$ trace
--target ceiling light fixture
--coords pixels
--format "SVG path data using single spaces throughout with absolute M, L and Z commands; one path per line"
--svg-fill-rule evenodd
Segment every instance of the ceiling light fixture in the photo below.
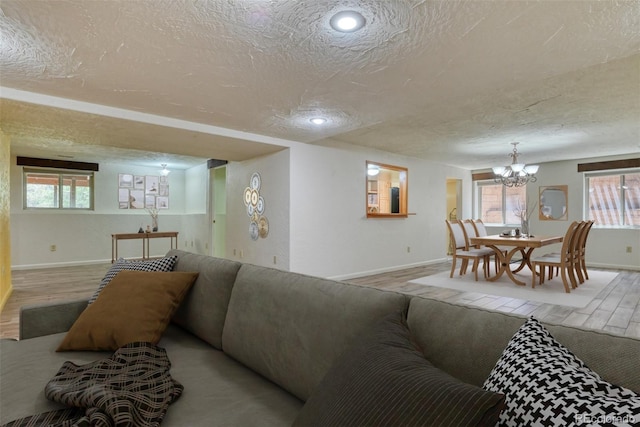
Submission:
M 160 172 L 162 176 L 168 176 L 170 174 L 170 170 L 167 169 L 167 164 L 161 164 L 162 168 L 162 170 Z
M 321 125 L 326 123 L 327 121 L 327 119 L 322 117 L 315 117 L 310 119 L 310 122 L 316 125 Z
M 331 17 L 330 22 L 331 27 L 335 30 L 341 32 L 354 32 L 360 29 L 365 25 L 366 21 L 363 15 L 355 11 L 351 10 L 346 10 L 337 13 Z
M 380 172 L 380 168 L 378 165 L 370 164 L 368 165 L 367 174 L 370 176 L 376 176 Z
M 518 142 L 513 142 L 513 152 L 509 154 L 513 159 L 511 165 L 504 167 L 493 167 L 494 177 L 494 182 L 502 184 L 507 187 L 519 187 L 525 185 L 529 182 L 534 182 L 538 179 L 535 175 L 539 169 L 539 165 L 526 165 L 522 163 L 518 163 L 518 153 L 517 148 Z

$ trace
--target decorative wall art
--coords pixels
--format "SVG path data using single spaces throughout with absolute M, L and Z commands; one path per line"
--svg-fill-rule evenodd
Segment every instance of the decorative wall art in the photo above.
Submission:
M 247 214 L 250 219 L 249 228 L 249 234 L 252 240 L 258 240 L 258 238 L 264 238 L 268 237 L 269 227 L 268 219 L 263 215 L 265 210 L 265 199 L 260 195 L 261 181 L 260 174 L 256 172 L 251 175 L 249 186 L 244 189 L 243 200 L 246 207 Z
M 120 174 L 118 176 L 118 201 L 119 209 L 169 209 L 169 185 L 167 176 Z

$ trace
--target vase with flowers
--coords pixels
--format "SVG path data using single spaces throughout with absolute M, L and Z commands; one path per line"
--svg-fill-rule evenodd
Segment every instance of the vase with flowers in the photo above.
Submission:
M 152 221 L 152 231 L 157 233 L 158 229 L 158 209 L 156 208 L 150 208 L 152 209 L 147 209 L 147 210 L 151 217 Z
M 529 208 L 528 199 L 524 206 L 522 205 L 520 200 L 518 200 L 518 203 L 514 213 L 520 220 L 520 232 L 523 237 L 530 237 L 530 224 L 529 222 L 531 215 L 534 211 L 536 209 L 537 203 L 535 203 Z

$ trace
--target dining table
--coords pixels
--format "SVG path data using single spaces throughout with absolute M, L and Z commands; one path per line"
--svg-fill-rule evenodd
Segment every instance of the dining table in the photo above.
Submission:
M 526 286 L 526 283 L 518 279 L 515 275 L 527 265 L 533 274 L 536 274 L 531 265 L 530 261 L 532 252 L 537 248 L 557 243 L 562 243 L 564 236 L 516 236 L 500 234 L 492 235 L 472 237 L 469 240 L 472 245 L 479 245 L 488 247 L 493 249 L 498 259 L 498 270 L 495 275 L 487 278 L 490 281 L 497 281 L 505 272 L 511 280 L 511 281 L 520 286 Z M 516 253 L 520 253 L 522 257 L 519 264 L 515 269 L 511 269 L 512 258 Z M 505 251 L 504 246 L 512 248 Z

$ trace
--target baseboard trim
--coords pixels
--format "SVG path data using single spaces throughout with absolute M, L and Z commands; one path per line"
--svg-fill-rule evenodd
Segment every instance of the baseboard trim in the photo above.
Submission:
M 328 279 L 335 280 L 345 280 L 354 278 L 359 277 L 363 277 L 368 276 L 395 271 L 403 270 L 408 268 L 419 267 L 442 262 L 447 261 L 447 257 L 444 258 L 414 263 L 388 267 L 372 270 L 358 272 L 328 277 Z
M 97 260 L 75 261 L 66 262 L 48 263 L 35 264 L 15 265 L 10 268 L 13 270 L 21 270 L 40 269 L 78 266 L 111 263 L 111 259 L 105 259 L 101 260 Z

